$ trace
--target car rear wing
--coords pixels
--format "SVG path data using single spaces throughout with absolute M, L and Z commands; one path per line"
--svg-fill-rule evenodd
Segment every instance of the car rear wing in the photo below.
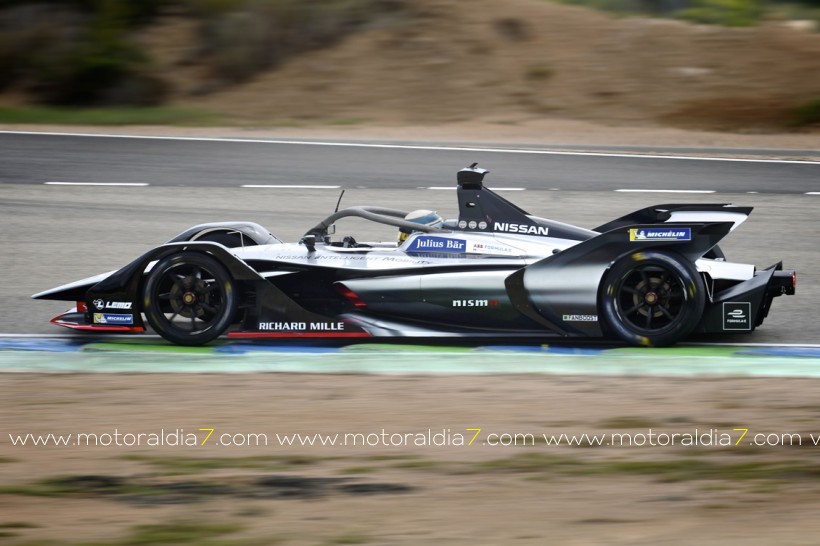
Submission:
M 730 204 L 663 204 L 641 209 L 597 227 L 593 231 L 603 233 L 627 226 L 638 224 L 657 224 L 675 222 L 696 222 L 700 223 L 719 222 L 732 222 L 733 226 L 730 231 L 735 229 L 746 220 L 754 207 L 737 206 Z

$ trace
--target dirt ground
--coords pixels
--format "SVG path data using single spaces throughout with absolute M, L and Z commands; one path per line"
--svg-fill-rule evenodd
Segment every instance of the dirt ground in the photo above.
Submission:
M 413 4 L 409 14 L 353 34 L 332 47 L 302 54 L 241 84 L 218 84 L 204 66 L 189 62 L 198 26 L 182 16 L 167 17 L 140 37 L 147 51 L 158 61 L 161 75 L 173 84 L 172 104 L 213 110 L 257 125 L 446 125 L 468 121 L 483 121 L 498 125 L 501 132 L 541 120 L 576 120 L 623 126 L 668 126 L 749 133 L 785 131 L 790 120 L 789 109 L 820 97 L 820 34 L 787 21 L 771 21 L 754 28 L 729 28 L 639 17 L 620 18 L 592 10 L 537 0 L 426 0 Z
M 0 542 L 11 544 L 182 544 L 695 544 L 813 544 L 820 526 L 820 468 L 810 434 L 818 435 L 817 381 L 792 379 L 527 376 L 187 375 L 51 375 L 6 374 L 2 376 L 0 464 Z M 549 446 L 540 435 L 629 433 L 645 446 Z M 94 433 L 105 446 L 12 446 L 9 435 L 82 433 Z M 276 435 L 361 434 L 358 447 L 278 446 Z M 196 434 L 191 446 L 144 445 L 161 433 Z M 783 433 L 800 433 L 803 445 L 755 446 L 748 443 Z M 242 447 L 216 444 L 227 433 L 246 443 L 265 434 L 269 445 Z M 503 434 L 533 434 L 534 446 L 489 446 L 494 442 L 512 441 Z M 698 436 L 700 445 L 685 445 L 685 434 Z M 143 432 L 142 445 L 132 445 Z
M 437 126 L 409 125 L 349 125 L 343 126 L 309 125 L 294 127 L 210 127 L 206 128 L 157 126 L 99 127 L 90 126 L 72 127 L 53 125 L 23 125 L 5 124 L 2 129 L 10 131 L 71 132 L 106 134 L 157 135 L 204 138 L 281 139 L 349 140 L 353 141 L 399 143 L 403 142 L 454 145 L 533 147 L 548 149 L 552 146 L 560 146 L 559 150 L 588 150 L 590 146 L 599 147 L 603 151 L 623 152 L 622 146 L 634 146 L 652 148 L 659 153 L 664 153 L 663 148 L 704 148 L 703 152 L 670 150 L 669 153 L 683 155 L 706 155 L 714 157 L 747 157 L 792 159 L 817 161 L 817 154 L 807 155 L 800 151 L 820 149 L 820 132 L 743 134 L 708 131 L 687 130 L 668 127 L 643 127 L 611 126 L 593 122 L 566 120 L 529 120 L 512 126 L 484 120 L 467 121 Z
M 196 21 L 180 12 L 164 16 L 135 36 L 164 80 L 170 82 L 169 106 L 200 109 L 220 114 L 237 129 L 217 129 L 219 135 L 362 138 L 367 139 L 486 143 L 670 146 L 819 149 L 819 126 L 792 127 L 793 109 L 820 99 L 820 33 L 793 21 L 770 20 L 754 28 L 729 28 L 642 17 L 618 17 L 598 11 L 540 0 L 425 0 L 414 3 L 402 17 L 373 24 L 326 48 L 303 53 L 244 82 L 219 82 L 205 64 L 194 61 L 200 30 Z M 18 88 L 0 93 L 0 106 L 21 106 L 29 99 Z M 213 134 L 215 129 L 174 129 L 173 133 Z M 168 128 L 128 128 L 128 132 L 168 132 Z

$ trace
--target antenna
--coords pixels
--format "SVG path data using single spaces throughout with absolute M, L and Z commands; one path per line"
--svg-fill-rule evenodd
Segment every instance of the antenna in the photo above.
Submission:
M 338 200 L 335 208 L 334 213 L 338 212 L 341 201 L 346 190 L 342 189 L 341 193 Z

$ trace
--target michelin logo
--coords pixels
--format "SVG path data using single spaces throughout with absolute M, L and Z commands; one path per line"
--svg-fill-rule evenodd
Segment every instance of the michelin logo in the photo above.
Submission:
M 629 229 L 630 241 L 691 241 L 691 228 L 665 228 L 657 227 L 655 228 L 633 228 Z
M 121 314 L 99 313 L 94 313 L 93 318 L 93 323 L 98 324 L 133 325 L 133 314 Z
M 443 237 L 427 236 L 417 236 L 411 243 L 407 249 L 407 252 L 427 252 L 450 253 L 466 253 L 466 241 L 461 239 L 452 239 Z

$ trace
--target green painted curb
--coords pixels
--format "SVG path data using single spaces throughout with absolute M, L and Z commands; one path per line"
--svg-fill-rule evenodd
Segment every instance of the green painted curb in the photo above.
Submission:
M 551 352 L 547 349 L 522 351 L 484 348 L 362 345 L 349 347 L 337 352 L 302 353 L 293 351 L 277 352 L 275 347 L 257 351 L 250 345 L 245 352 L 235 354 L 214 352 L 213 348 L 181 349 L 159 344 L 141 346 L 114 344 L 97 344 L 94 350 L 55 353 L 17 350 L 0 350 L 0 372 L 86 373 L 337 373 L 434 375 L 439 374 L 560 374 L 583 375 L 820 377 L 820 358 L 769 356 L 738 354 L 738 349 L 730 347 L 678 347 L 670 349 L 615 349 L 582 354 Z M 115 346 L 115 350 L 106 350 L 107 345 Z

